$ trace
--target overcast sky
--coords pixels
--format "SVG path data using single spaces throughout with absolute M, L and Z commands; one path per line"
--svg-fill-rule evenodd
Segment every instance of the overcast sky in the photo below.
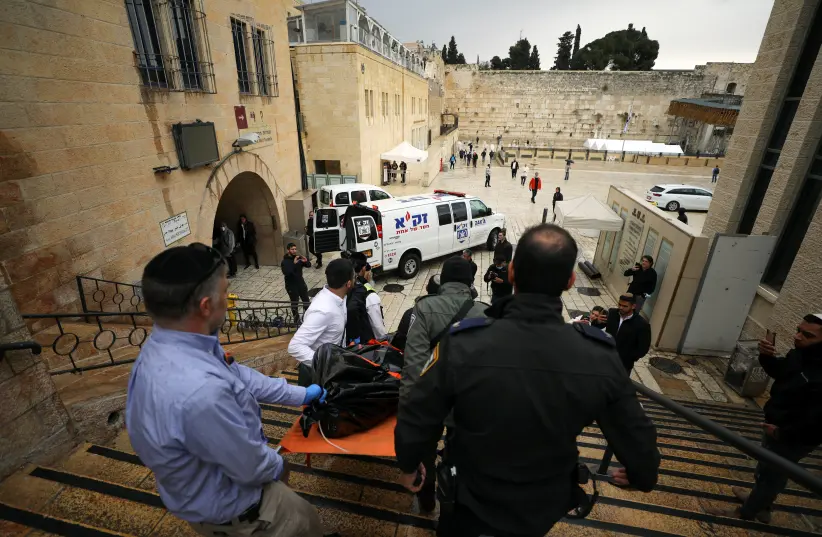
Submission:
M 483 62 L 494 56 L 507 57 L 509 47 L 522 35 L 538 46 L 543 70 L 553 65 L 558 37 L 565 31 L 574 32 L 578 23 L 582 28 L 581 47 L 609 32 L 626 28 L 630 22 L 638 29 L 645 27 L 650 38 L 659 41 L 661 49 L 654 69 L 688 69 L 707 62 L 754 62 L 774 0 L 466 0 L 359 0 L 360 5 L 396 37 L 404 42 L 423 40 L 427 45 L 434 41 L 440 49 L 454 34 L 459 48 L 469 63 L 475 63 L 478 54 Z

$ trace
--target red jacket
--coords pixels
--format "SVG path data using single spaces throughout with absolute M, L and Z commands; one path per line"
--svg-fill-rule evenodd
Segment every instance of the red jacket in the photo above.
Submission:
M 541 185 L 542 183 L 541 178 L 535 177 L 530 180 L 529 186 L 529 190 L 541 190 Z

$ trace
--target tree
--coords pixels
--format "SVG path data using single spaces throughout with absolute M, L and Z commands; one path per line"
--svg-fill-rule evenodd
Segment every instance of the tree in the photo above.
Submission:
M 541 70 L 540 63 L 540 59 L 538 49 L 536 45 L 534 45 L 529 60 L 529 69 L 534 70 Z
M 613 70 L 628 71 L 645 71 L 653 69 L 659 50 L 659 41 L 649 39 L 646 31 L 636 31 L 631 23 L 627 30 L 621 30 L 608 33 L 603 37 L 588 44 L 574 55 L 571 61 L 571 69 L 590 70 L 602 70 L 610 65 Z
M 448 64 L 465 64 L 464 57 L 459 53 L 456 41 L 454 36 L 452 36 L 448 44 L 447 49 L 445 63 Z M 462 57 L 462 61 L 460 61 L 460 57 Z
M 441 56 L 444 63 L 447 63 L 447 49 L 446 45 L 443 45 Z
M 495 56 L 491 58 L 490 63 L 490 68 L 493 70 L 502 70 L 506 68 L 504 65 L 504 61 L 498 56 Z
M 572 57 L 579 51 L 581 35 L 581 26 L 578 24 L 576 29 L 573 48 Z
M 570 31 L 567 31 L 559 37 L 559 41 L 557 45 L 557 53 L 554 65 L 550 70 L 569 70 L 572 56 L 572 42 L 574 38 Z
M 466 64 L 466 60 L 463 54 L 461 53 L 459 53 L 457 57 L 456 64 L 464 65 Z
M 526 37 L 518 41 L 515 45 L 509 48 L 510 70 L 528 70 L 530 67 L 530 58 L 531 46 Z
M 480 59 L 479 55 L 477 55 L 477 59 L 476 64 L 479 65 L 480 65 Z

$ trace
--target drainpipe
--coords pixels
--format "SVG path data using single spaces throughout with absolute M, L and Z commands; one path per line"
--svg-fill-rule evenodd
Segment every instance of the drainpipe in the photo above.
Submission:
M 308 190 L 307 169 L 303 144 L 302 135 L 303 129 L 300 102 L 297 85 L 297 78 L 296 71 L 293 59 L 291 59 L 293 91 L 294 95 L 297 132 L 298 136 L 298 145 L 300 161 L 301 181 L 301 190 Z

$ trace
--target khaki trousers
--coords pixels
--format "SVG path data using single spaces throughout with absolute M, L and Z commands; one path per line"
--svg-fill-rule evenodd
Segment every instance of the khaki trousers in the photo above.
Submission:
M 232 520 L 230 525 L 218 525 L 202 523 L 190 523 L 193 529 L 198 533 L 206 537 L 293 537 L 322 537 L 324 531 L 317 512 L 315 508 L 280 481 L 276 481 L 265 485 L 263 493 L 259 516 L 255 522 L 241 522 L 236 519 Z

